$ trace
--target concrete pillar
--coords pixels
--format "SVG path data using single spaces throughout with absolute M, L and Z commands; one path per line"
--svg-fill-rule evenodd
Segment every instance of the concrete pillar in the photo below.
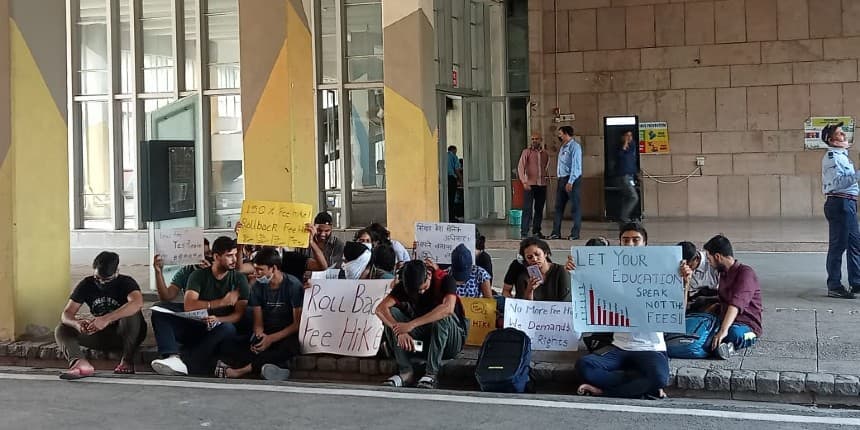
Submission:
M 303 202 L 317 206 L 319 195 L 318 189 L 315 135 L 312 38 L 309 25 L 310 1 L 305 4 L 300 0 L 243 0 L 239 2 L 242 112 L 244 132 L 244 158 L 245 194 L 247 199 Z
M 0 95 L 0 258 L 3 268 L 0 272 L 0 339 L 9 339 L 26 334 L 36 336 L 50 335 L 70 292 L 69 194 L 67 128 L 65 1 L 59 0 L 34 2 L 27 0 L 0 0 Z
M 433 23 L 433 0 L 383 0 L 384 74 L 387 207 L 388 226 L 394 238 L 408 244 L 413 242 L 414 234 L 414 222 L 419 221 L 439 221 L 439 168 L 438 125 L 435 85 L 434 61 L 435 49 Z

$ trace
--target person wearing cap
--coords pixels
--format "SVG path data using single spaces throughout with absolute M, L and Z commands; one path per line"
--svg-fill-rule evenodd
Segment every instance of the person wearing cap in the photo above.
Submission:
M 457 294 L 461 297 L 476 298 L 480 297 L 489 298 L 493 298 L 491 282 L 491 277 L 486 270 L 474 264 L 472 253 L 464 244 L 460 244 L 452 251 L 452 263 L 449 272 L 456 282 L 457 286 Z
M 546 174 L 549 157 L 543 149 L 541 134 L 533 133 L 531 137 L 531 145 L 522 151 L 517 168 L 518 177 L 524 187 L 524 203 L 521 224 L 521 238 L 529 237 L 529 228 L 536 237 L 543 239 L 545 238 L 541 231 L 541 227 L 543 219 L 543 213 L 547 195 Z
M 395 387 L 411 386 L 415 381 L 415 373 L 411 360 L 412 356 L 417 354 L 426 355 L 426 374 L 417 381 L 417 387 L 431 389 L 437 387 L 437 376 L 443 360 L 455 358 L 463 349 L 469 325 L 464 313 L 463 307 L 456 292 L 456 282 L 452 276 L 447 276 L 439 283 L 433 282 L 432 274 L 422 261 L 413 260 L 404 264 L 398 273 L 398 278 L 390 292 L 377 307 L 376 315 L 384 324 L 386 342 L 393 351 L 398 367 L 398 373 L 383 381 L 384 385 Z
M 829 225 L 829 246 L 826 261 L 828 297 L 853 299 L 860 290 L 860 230 L 858 230 L 857 213 L 858 179 L 860 175 L 855 169 L 848 155 L 849 144 L 842 128 L 843 122 L 826 125 L 822 130 L 821 138 L 829 147 L 822 160 L 822 189 L 826 197 L 824 213 Z M 847 252 L 848 287 L 842 284 L 842 255 Z
M 332 234 L 333 228 L 333 217 L 327 212 L 321 212 L 315 216 L 313 223 L 316 229 L 313 240 L 322 250 L 329 268 L 341 268 L 343 262 L 344 242 Z M 309 258 L 315 258 L 312 248 L 301 248 L 295 250 Z

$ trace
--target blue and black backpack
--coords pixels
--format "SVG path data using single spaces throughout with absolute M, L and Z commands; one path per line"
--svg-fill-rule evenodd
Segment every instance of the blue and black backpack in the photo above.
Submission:
M 718 329 L 719 321 L 715 315 L 708 313 L 690 313 L 685 318 L 686 333 L 680 333 L 666 334 L 665 339 L 668 356 L 672 358 L 691 359 L 705 358 L 711 355 L 710 349 L 710 344 L 712 337 Z
M 526 391 L 530 381 L 531 345 L 531 339 L 523 332 L 513 328 L 505 328 L 492 331 L 487 336 L 480 350 L 475 372 L 475 376 L 481 390 L 486 392 L 521 393 Z

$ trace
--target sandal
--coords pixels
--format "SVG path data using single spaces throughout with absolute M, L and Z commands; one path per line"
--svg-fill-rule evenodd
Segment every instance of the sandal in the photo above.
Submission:
M 435 377 L 431 375 L 426 375 L 419 379 L 416 387 L 423 389 L 435 389 L 437 386 L 437 382 Z
M 405 382 L 399 374 L 395 374 L 384 381 L 382 383 L 383 386 L 394 387 L 403 387 L 405 386 Z
M 121 375 L 131 375 L 135 374 L 135 370 L 133 365 L 128 365 L 121 363 L 115 367 L 115 368 L 113 372 L 114 374 Z
M 76 366 L 78 362 L 76 361 L 71 365 L 69 370 L 64 372 L 60 374 L 60 379 L 65 380 L 75 380 L 87 377 L 93 376 L 95 372 L 94 368 L 82 369 Z

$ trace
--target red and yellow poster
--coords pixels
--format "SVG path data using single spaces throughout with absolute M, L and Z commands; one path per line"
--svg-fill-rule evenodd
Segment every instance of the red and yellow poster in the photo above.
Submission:
M 668 127 L 666 122 L 643 122 L 639 124 L 639 153 L 670 153 L 668 131 Z

